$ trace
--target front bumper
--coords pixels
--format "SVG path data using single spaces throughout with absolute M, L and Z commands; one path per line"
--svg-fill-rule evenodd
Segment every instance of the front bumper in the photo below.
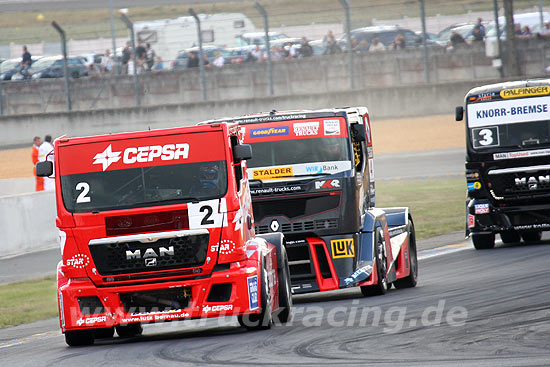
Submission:
M 164 321 L 215 317 L 259 313 L 261 305 L 259 292 L 260 270 L 257 262 L 249 260 L 232 264 L 229 270 L 213 272 L 208 278 L 114 287 L 98 287 L 87 278 L 67 279 L 58 270 L 58 293 L 60 324 L 62 331 L 95 328 L 104 328 L 131 323 L 148 323 Z M 177 295 L 177 301 L 163 298 L 163 294 Z M 83 305 L 97 305 L 97 307 L 83 307 Z M 157 304 L 162 307 L 151 307 L 152 304 Z M 143 302 L 144 307 L 140 307 L 139 302 Z
M 536 205 L 526 205 L 495 207 L 489 200 L 483 199 L 472 199 L 466 202 L 466 235 L 475 233 L 499 232 L 512 230 L 519 231 L 541 231 L 550 230 L 550 204 Z

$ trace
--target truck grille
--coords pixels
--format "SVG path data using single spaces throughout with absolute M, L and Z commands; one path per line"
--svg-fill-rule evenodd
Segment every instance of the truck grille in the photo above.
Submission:
M 505 197 L 510 196 L 530 196 L 550 193 L 550 182 L 544 179 L 549 175 L 550 171 L 546 170 L 540 170 L 542 171 L 528 172 L 516 172 L 506 173 L 490 174 L 489 177 L 491 188 L 497 196 L 501 196 Z M 523 183 L 517 184 L 515 180 L 518 180 Z M 533 178 L 531 182 L 528 179 Z M 543 179 L 539 179 L 541 176 Z
M 98 272 L 102 275 L 116 275 L 130 273 L 150 272 L 160 270 L 194 267 L 203 265 L 207 254 L 209 238 L 208 234 L 195 235 L 169 238 L 163 238 L 151 243 L 145 243 L 138 241 L 119 242 L 96 244 L 89 244 L 90 251 Z
M 284 233 L 319 230 L 332 229 L 338 228 L 338 219 L 322 219 L 320 220 L 295 222 L 281 225 L 281 231 Z M 261 225 L 255 227 L 256 234 L 264 234 L 270 232 L 269 225 Z

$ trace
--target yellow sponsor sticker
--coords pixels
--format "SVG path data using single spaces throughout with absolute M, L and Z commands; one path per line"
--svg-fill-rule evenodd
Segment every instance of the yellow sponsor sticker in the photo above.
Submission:
M 478 181 L 474 182 L 474 185 L 473 185 L 476 190 L 477 190 L 481 189 L 481 185 L 482 186 L 480 182 Z
M 535 87 L 530 87 L 511 89 L 505 89 L 500 92 L 500 96 L 505 99 L 518 98 L 532 96 L 537 96 L 546 95 L 550 94 L 550 86 L 533 86 Z
M 332 252 L 332 256 L 334 259 L 339 258 L 354 257 L 355 253 L 353 243 L 353 239 L 352 238 L 348 239 L 339 239 L 330 241 L 331 245 Z
M 279 167 L 277 168 L 257 169 L 252 171 L 253 175 L 252 179 L 258 179 L 262 180 L 267 179 L 271 179 L 287 177 L 293 177 L 293 167 Z

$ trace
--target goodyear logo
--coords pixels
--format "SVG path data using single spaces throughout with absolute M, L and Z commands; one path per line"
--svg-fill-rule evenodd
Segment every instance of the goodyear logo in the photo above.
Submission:
M 278 167 L 280 168 L 259 169 L 253 170 L 253 179 L 261 179 L 259 180 L 267 179 L 271 179 L 287 177 L 293 177 L 293 167 Z
M 287 126 L 281 126 L 281 127 L 259 128 L 250 130 L 250 137 L 253 138 L 263 137 L 274 136 L 288 135 L 289 133 L 289 127 Z
M 334 259 L 339 258 L 354 257 L 355 253 L 353 243 L 353 239 L 339 239 L 337 240 L 331 240 L 332 256 Z
M 500 96 L 505 99 L 516 98 L 531 96 L 537 96 L 546 95 L 550 94 L 550 86 L 538 86 L 536 87 L 531 87 L 511 89 L 507 89 L 500 91 Z

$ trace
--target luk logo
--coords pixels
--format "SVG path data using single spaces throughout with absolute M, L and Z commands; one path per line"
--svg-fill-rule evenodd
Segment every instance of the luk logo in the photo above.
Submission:
M 332 256 L 335 260 L 337 258 L 354 257 L 355 253 L 353 243 L 353 239 L 340 239 L 338 240 L 331 240 Z
M 315 184 L 315 189 L 325 189 L 340 188 L 340 185 L 339 180 L 335 180 L 328 180 L 316 181 Z
M 130 147 L 125 149 L 124 152 L 113 152 L 112 149 L 112 145 L 110 145 L 102 152 L 95 155 L 94 158 L 93 164 L 101 164 L 103 172 L 113 163 L 118 162 L 121 158 L 121 153 L 122 153 L 123 163 L 128 164 L 151 162 L 159 157 L 162 161 L 182 159 L 187 159 L 189 152 L 189 144 L 185 143 L 179 144 L 167 144 L 162 146 L 158 145 L 152 146 Z

